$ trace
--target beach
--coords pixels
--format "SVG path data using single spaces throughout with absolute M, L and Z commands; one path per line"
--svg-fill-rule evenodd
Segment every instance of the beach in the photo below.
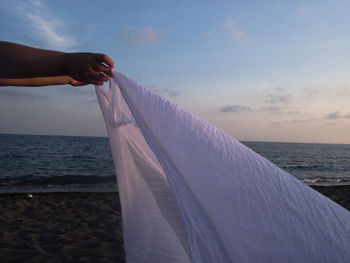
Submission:
M 121 210 L 117 193 L 32 193 L 32 199 L 25 194 L 0 194 L 0 262 L 125 262 L 125 257 L 123 247 L 121 217 Z M 350 185 L 342 186 L 311 186 L 316 190 L 322 193 L 349 210 L 350 210 Z
M 120 205 L 117 193 L 32 193 L 33 198 L 28 198 L 26 194 L 0 194 L 0 262 L 124 262 L 124 252 L 123 248 Z

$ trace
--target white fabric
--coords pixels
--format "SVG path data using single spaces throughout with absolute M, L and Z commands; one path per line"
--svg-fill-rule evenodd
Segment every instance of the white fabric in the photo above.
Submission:
M 307 186 L 223 132 L 141 85 L 119 73 L 115 72 L 109 88 L 102 86 L 96 88 L 99 101 L 107 127 L 116 171 L 122 210 L 124 238 L 127 262 L 196 262 L 201 263 L 212 262 L 350 262 L 350 212 Z

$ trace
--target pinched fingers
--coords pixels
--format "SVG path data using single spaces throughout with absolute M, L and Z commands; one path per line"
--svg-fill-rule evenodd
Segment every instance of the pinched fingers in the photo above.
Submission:
M 106 75 L 110 77 L 112 77 L 112 69 L 102 64 L 98 63 L 95 65 L 94 65 L 93 69 L 97 72 L 101 72 Z
M 101 81 L 90 79 L 89 82 L 89 84 L 98 85 L 98 86 L 103 85 L 103 83 L 105 82 Z
M 108 76 L 112 76 L 112 72 L 113 62 L 108 56 L 103 54 L 85 53 L 67 53 L 64 61 L 66 66 L 65 69 L 65 74 L 78 81 L 90 84 L 101 85 L 103 84 L 103 82 L 108 80 Z
M 97 62 L 99 62 L 101 64 L 106 64 L 110 69 L 114 68 L 114 64 L 111 58 L 104 54 L 97 54 L 95 58 Z
M 89 81 L 93 84 L 98 85 L 102 85 L 103 83 L 104 82 L 108 80 L 108 77 L 105 75 L 101 73 L 96 71 L 93 71 L 88 74 Z

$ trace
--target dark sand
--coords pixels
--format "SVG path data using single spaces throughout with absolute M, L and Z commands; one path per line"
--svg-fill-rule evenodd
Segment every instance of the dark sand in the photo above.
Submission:
M 0 262 L 110 262 L 124 262 L 125 255 L 123 249 L 120 207 L 117 193 L 41 193 L 33 194 L 33 198 L 27 198 L 26 194 L 0 194 Z M 313 188 L 329 197 L 350 211 L 350 186 L 314 186 Z
M 124 262 L 125 257 L 123 247 L 120 207 L 117 193 L 42 193 L 34 194 L 32 199 L 27 198 L 26 194 L 0 194 L 0 262 L 98 262 Z

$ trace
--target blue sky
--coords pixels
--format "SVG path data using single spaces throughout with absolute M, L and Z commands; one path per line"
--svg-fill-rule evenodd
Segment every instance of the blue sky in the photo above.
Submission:
M 10 1 L 0 0 L 0 30 L 1 40 L 12 41 L 41 48 L 54 49 L 69 52 L 82 51 L 106 53 L 114 60 L 117 70 L 146 85 L 240 140 L 306 142 L 350 143 L 350 85 L 349 68 L 350 64 L 349 1 L 152 1 Z M 80 87 L 59 86 L 38 88 L 0 88 L 0 133 L 56 134 L 63 135 L 105 136 L 106 132 L 94 90 L 92 86 Z

